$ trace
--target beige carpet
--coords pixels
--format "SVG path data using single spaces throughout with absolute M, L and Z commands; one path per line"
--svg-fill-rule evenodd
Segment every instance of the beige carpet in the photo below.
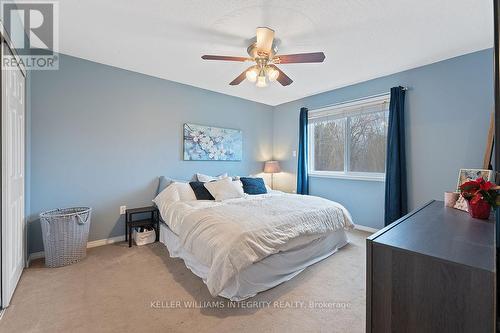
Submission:
M 293 279 L 246 301 L 235 303 L 229 302 L 222 298 L 212 298 L 203 282 L 184 266 L 182 260 L 169 258 L 166 248 L 160 243 L 129 249 L 125 243 L 121 243 L 90 249 L 85 260 L 77 264 L 55 269 L 44 268 L 42 259 L 37 261 L 24 271 L 10 306 L 0 322 L 0 332 L 237 332 L 363 332 L 365 327 L 365 240 L 367 233 L 355 231 L 349 233 L 351 243 L 332 256 L 310 267 Z

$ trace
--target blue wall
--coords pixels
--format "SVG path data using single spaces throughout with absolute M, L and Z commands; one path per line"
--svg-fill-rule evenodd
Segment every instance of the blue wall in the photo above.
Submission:
M 123 218 L 119 214 L 119 205 L 131 207 L 151 204 L 157 185 L 157 176 L 164 175 L 181 179 L 189 179 L 196 171 L 214 175 L 224 172 L 244 175 L 261 171 L 263 166 L 262 162 L 272 157 L 272 107 L 217 93 L 67 56 L 61 54 L 59 71 L 33 71 L 32 80 L 31 179 L 31 212 L 29 234 L 29 252 L 42 251 L 41 233 L 37 217 L 40 211 L 64 206 L 85 205 L 93 207 L 94 211 L 89 240 L 97 240 L 124 234 Z M 188 122 L 225 127 L 243 129 L 244 150 L 242 162 L 196 162 L 182 161 L 182 125 Z
M 244 174 L 262 171 L 262 162 L 273 157 L 281 161 L 284 172 L 275 176 L 275 186 L 291 192 L 295 189 L 296 159 L 291 152 L 297 150 L 298 114 L 301 106 L 312 108 L 386 92 L 394 85 L 410 86 L 407 96 L 407 141 L 410 208 L 415 207 L 431 199 L 441 199 L 444 191 L 455 189 L 459 167 L 481 168 L 490 113 L 493 107 L 492 50 L 486 50 L 304 98 L 300 100 L 272 107 L 67 56 L 61 55 L 60 71 L 33 71 L 31 81 L 31 155 L 30 206 L 29 252 L 43 250 L 37 214 L 42 210 L 73 205 L 89 205 L 95 209 L 89 240 L 94 240 L 123 235 L 123 218 L 119 214 L 119 205 L 136 206 L 150 204 L 156 189 L 158 175 L 189 179 L 194 172 Z M 244 132 L 244 160 L 240 162 L 182 162 L 182 125 L 184 121 L 240 129 Z M 356 224 L 377 228 L 383 225 L 384 182 L 319 178 L 311 178 L 311 193 L 343 203 L 352 213 Z
M 279 188 L 290 191 L 295 189 L 296 158 L 292 156 L 292 151 L 297 150 L 298 118 L 300 107 L 317 108 L 330 104 L 351 100 L 389 91 L 391 87 L 401 85 L 410 87 L 406 100 L 407 151 L 409 198 L 410 208 L 414 208 L 431 199 L 442 200 L 444 191 L 456 189 L 459 168 L 481 168 L 490 114 L 493 110 L 493 53 L 491 49 L 462 56 L 312 96 L 275 107 L 274 118 L 274 157 L 282 161 L 283 173 L 275 177 L 275 182 Z M 311 178 L 310 185 L 311 194 L 325 197 L 342 203 L 350 210 L 356 224 L 377 228 L 382 227 L 384 210 L 384 182 L 319 178 Z

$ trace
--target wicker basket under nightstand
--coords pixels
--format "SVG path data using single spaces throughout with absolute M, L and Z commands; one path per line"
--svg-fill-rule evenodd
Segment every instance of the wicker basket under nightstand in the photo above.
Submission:
M 153 227 L 155 231 L 156 235 L 155 241 L 159 241 L 159 231 L 160 233 L 159 224 L 159 212 L 156 206 L 148 206 L 147 207 L 143 207 L 131 209 L 127 209 L 125 215 L 125 240 L 129 242 L 129 247 L 132 247 L 132 232 L 133 228 L 140 227 Z M 134 220 L 134 215 L 143 215 L 150 214 L 151 217 Z

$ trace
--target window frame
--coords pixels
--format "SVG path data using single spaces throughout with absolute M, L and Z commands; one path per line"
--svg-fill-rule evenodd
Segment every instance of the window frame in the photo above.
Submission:
M 387 103 L 389 106 L 390 94 L 385 94 L 377 96 L 359 99 L 354 101 L 337 104 L 327 107 L 311 111 L 309 115 L 320 112 L 334 120 L 338 114 L 338 119 L 346 119 L 345 127 L 344 150 L 344 171 L 322 171 L 314 170 L 314 126 L 308 122 L 308 175 L 312 177 L 345 179 L 350 180 L 378 181 L 385 182 L 386 173 L 366 172 L 361 172 L 349 171 L 350 165 L 350 146 L 351 142 L 350 127 L 351 117 L 363 114 L 377 113 L 382 111 L 373 111 L 359 112 L 359 108 L 368 104 Z M 344 112 L 348 108 L 353 108 L 352 112 Z

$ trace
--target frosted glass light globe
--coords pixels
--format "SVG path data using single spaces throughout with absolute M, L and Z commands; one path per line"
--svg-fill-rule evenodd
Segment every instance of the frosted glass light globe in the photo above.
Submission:
M 279 74 L 279 71 L 271 67 L 269 67 L 267 73 L 269 80 L 269 81 L 273 82 L 274 81 L 278 78 Z
M 257 70 L 254 68 L 247 70 L 245 76 L 246 74 L 246 79 L 251 82 L 256 82 L 258 74 Z
M 257 80 L 256 86 L 260 88 L 267 87 L 266 77 L 264 76 L 259 76 L 258 75 Z

